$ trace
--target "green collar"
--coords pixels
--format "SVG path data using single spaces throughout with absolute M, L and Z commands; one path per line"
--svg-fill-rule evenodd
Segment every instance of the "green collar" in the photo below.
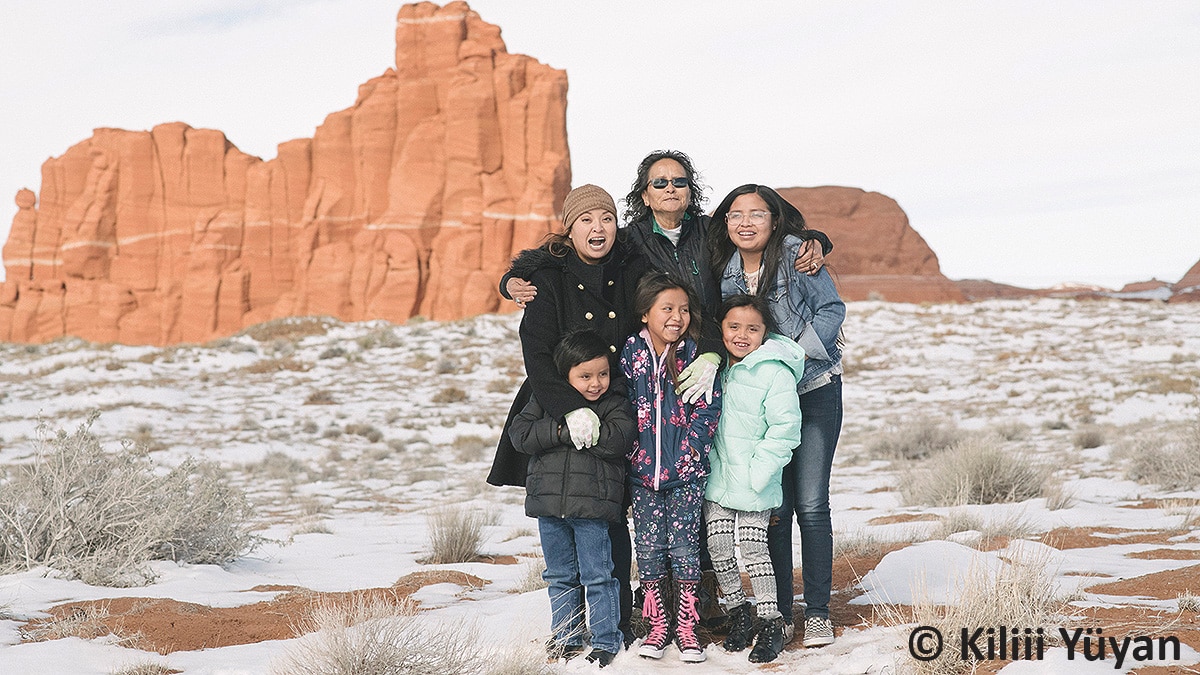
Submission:
M 666 236 L 664 231 L 657 222 L 652 213 L 651 212 L 652 232 Z M 680 224 L 681 229 L 684 224 L 689 222 L 692 218 L 691 213 L 685 212 Z

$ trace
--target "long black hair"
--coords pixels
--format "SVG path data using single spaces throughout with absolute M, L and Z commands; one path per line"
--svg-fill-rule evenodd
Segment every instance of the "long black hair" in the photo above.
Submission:
M 657 150 L 647 155 L 638 165 L 637 174 L 631 186 L 631 191 L 624 197 L 625 209 L 623 216 L 628 225 L 646 219 L 651 214 L 649 206 L 644 203 L 642 198 L 649 186 L 649 171 L 654 164 L 664 159 L 670 159 L 679 163 L 683 168 L 689 183 L 689 201 L 686 211 L 693 219 L 703 215 L 703 204 L 708 200 L 704 193 L 706 187 L 700 180 L 700 175 L 695 169 L 691 158 L 683 152 L 674 150 Z
M 789 234 L 800 236 L 807 229 L 802 213 L 770 187 L 756 184 L 745 184 L 734 189 L 722 200 L 712 215 L 707 234 L 707 238 L 711 267 L 715 275 L 721 276 L 737 249 L 728 236 L 726 217 L 734 201 L 742 195 L 757 194 L 766 204 L 770 213 L 772 229 L 763 254 L 761 284 L 772 284 L 782 261 L 784 237 Z M 760 286 L 764 292 L 768 286 Z
M 634 311 L 637 317 L 643 316 L 651 310 L 659 294 L 668 290 L 679 289 L 684 291 L 688 300 L 689 314 L 689 324 L 682 337 L 689 337 L 694 341 L 699 339 L 700 327 L 702 319 L 700 304 L 695 292 L 689 284 L 674 275 L 656 271 L 647 272 L 639 281 L 634 296 Z M 676 360 L 673 356 L 678 343 L 667 345 L 666 365 L 672 384 L 677 381 L 678 372 Z

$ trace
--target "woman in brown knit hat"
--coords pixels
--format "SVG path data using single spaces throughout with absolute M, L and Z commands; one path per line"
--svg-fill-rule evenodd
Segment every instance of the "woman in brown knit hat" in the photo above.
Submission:
M 514 416 L 523 409 L 532 394 L 547 412 L 564 422 L 577 449 L 594 445 L 599 424 L 584 398 L 560 376 L 553 360 L 554 349 L 566 334 L 586 328 L 600 335 L 609 347 L 611 380 L 610 389 L 625 389 L 618 361 L 623 341 L 640 326 L 640 317 L 634 313 L 633 304 L 637 282 L 649 268 L 643 256 L 630 248 L 617 228 L 617 210 L 611 195 L 602 188 L 589 184 L 573 189 L 563 202 L 563 234 L 550 234 L 538 248 L 523 251 L 513 263 L 513 273 L 533 281 L 539 289 L 537 300 L 528 304 L 519 329 L 527 377 L 513 402 L 487 482 L 494 485 L 525 485 L 527 456 L 516 452 L 508 435 Z M 621 628 L 627 646 L 632 639 L 629 623 L 632 600 L 630 587 L 631 545 L 626 522 L 610 524 L 615 576 L 621 584 Z

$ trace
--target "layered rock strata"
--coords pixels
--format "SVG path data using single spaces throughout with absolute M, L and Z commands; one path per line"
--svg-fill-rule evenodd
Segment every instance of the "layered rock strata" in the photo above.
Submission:
M 428 2 L 403 6 L 397 16 L 395 68 L 361 85 L 353 107 L 330 114 L 311 137 L 280 143 L 276 158 L 265 161 L 241 152 L 219 131 L 168 122 L 145 132 L 104 128 L 43 165 L 40 195 L 24 189 L 15 196 L 19 209 L 3 253 L 7 279 L 0 286 L 0 340 L 35 342 L 72 334 L 92 341 L 158 345 L 208 340 L 272 318 L 306 314 L 328 315 L 350 321 L 380 318 L 402 323 L 415 313 L 444 320 L 495 310 L 500 302 L 494 285 L 514 252 L 532 245 L 553 227 L 556 209 L 571 184 L 565 122 L 567 75 L 526 56 L 507 53 L 499 28 L 485 22 L 462 1 L 440 7 Z

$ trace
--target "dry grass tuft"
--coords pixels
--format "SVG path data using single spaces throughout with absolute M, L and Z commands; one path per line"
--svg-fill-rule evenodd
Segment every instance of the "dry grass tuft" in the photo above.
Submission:
M 481 671 L 488 658 L 487 650 L 480 648 L 477 627 L 465 622 L 441 622 L 416 616 L 416 604 L 410 601 L 394 602 L 387 599 L 355 595 L 351 601 L 341 603 L 322 601 L 314 607 L 309 617 L 296 628 L 296 633 L 303 636 L 271 666 L 270 673 L 281 675 L 472 675 Z
M 966 504 L 992 504 L 1024 501 L 1040 495 L 1050 473 L 1049 468 L 1034 462 L 1031 458 L 1004 448 L 998 436 L 980 435 L 967 437 L 902 481 L 901 494 L 905 503 L 910 505 L 923 504 L 939 506 L 954 506 Z
M 931 661 L 920 661 L 910 658 L 905 659 L 900 670 L 926 675 L 958 675 L 975 671 L 980 664 L 973 660 L 960 660 L 962 627 L 1034 627 L 1047 625 L 1064 613 L 1065 601 L 1055 593 L 1053 572 L 1049 569 L 1049 556 L 1045 553 L 1032 553 L 1012 559 L 993 572 L 977 569 L 967 574 L 957 596 L 957 604 L 948 606 L 925 601 L 908 608 L 886 605 L 882 609 L 884 624 L 892 626 L 931 626 L 937 628 L 945 638 L 945 647 L 940 656 Z
M 31 622 L 20 628 L 20 633 L 23 640 L 33 642 L 48 641 L 72 637 L 89 640 L 113 634 L 104 621 L 110 616 L 109 605 L 105 603 L 89 603 L 75 609 L 64 616 Z M 131 646 L 139 636 L 114 635 L 120 645 Z
M 545 562 L 543 557 L 539 555 L 536 559 L 525 564 L 524 569 L 524 573 L 518 580 L 516 584 L 510 591 L 511 593 L 520 594 L 547 588 L 548 585 L 543 578 L 542 575 L 546 568 Z
M 182 672 L 161 664 L 149 661 L 145 661 L 121 667 L 115 670 L 110 671 L 111 675 L 167 675 Z
M 1140 483 L 1157 485 L 1166 490 L 1193 489 L 1200 485 L 1200 429 L 1200 418 L 1196 418 L 1184 431 L 1167 438 L 1139 438 L 1130 443 L 1124 444 L 1113 452 L 1112 459 L 1127 459 L 1126 472 L 1129 478 Z
M 1178 607 L 1180 612 L 1200 613 L 1200 596 L 1194 595 L 1189 591 L 1178 595 Z
M 432 396 L 432 402 L 441 404 L 461 402 L 467 400 L 468 396 L 467 392 L 457 387 L 450 386 L 443 388 Z
M 1105 444 L 1106 438 L 1104 431 L 1098 427 L 1092 426 L 1086 426 L 1076 431 L 1072 438 L 1074 445 L 1078 448 L 1083 449 L 1087 449 L 1099 447 Z
M 328 328 L 336 322 L 328 317 L 310 317 L 287 317 L 269 321 L 249 327 L 238 333 L 238 335 L 246 335 L 259 342 L 272 342 L 276 340 L 285 340 L 294 342 L 309 336 L 324 335 L 328 332 Z
M 483 527 L 488 524 L 487 515 L 480 510 L 461 507 L 443 507 L 432 512 L 428 518 L 431 531 L 431 554 L 425 562 L 429 564 L 443 564 L 469 562 L 480 556 L 479 549 L 483 539 Z
M 927 417 L 922 417 L 884 431 L 874 442 L 869 444 L 868 451 L 871 456 L 883 459 L 899 459 L 912 460 L 921 459 L 945 450 L 963 438 L 963 433 L 951 423 Z

